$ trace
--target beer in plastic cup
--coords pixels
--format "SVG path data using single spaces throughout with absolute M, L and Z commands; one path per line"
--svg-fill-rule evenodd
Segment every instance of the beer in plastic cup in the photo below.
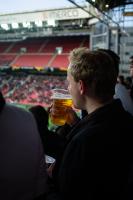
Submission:
M 53 94 L 51 98 L 53 99 L 53 105 L 51 115 L 50 113 L 51 122 L 56 125 L 60 126 L 65 124 L 67 120 L 67 109 L 72 106 L 72 101 L 71 96 L 68 91 L 69 90 L 59 89 L 54 89 L 52 90 Z

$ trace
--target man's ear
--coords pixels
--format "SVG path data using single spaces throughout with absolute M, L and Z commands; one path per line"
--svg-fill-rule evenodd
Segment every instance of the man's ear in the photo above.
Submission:
M 81 80 L 79 80 L 79 87 L 80 93 L 82 96 L 85 92 L 85 83 Z

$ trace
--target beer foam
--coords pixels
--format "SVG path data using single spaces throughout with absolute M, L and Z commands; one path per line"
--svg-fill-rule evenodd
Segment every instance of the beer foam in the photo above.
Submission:
M 51 97 L 51 99 L 72 99 L 71 95 L 68 93 L 68 90 L 62 89 L 54 89 L 52 90 L 53 94 Z
M 67 94 L 55 93 L 51 96 L 51 99 L 72 99 L 71 96 L 72 95 Z

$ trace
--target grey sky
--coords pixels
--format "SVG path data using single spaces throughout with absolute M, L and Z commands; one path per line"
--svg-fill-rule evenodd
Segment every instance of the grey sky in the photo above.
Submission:
M 52 8 L 68 7 L 74 5 L 67 0 L 0 0 L 0 14 L 7 13 L 19 12 L 24 11 L 29 11 L 40 10 Z

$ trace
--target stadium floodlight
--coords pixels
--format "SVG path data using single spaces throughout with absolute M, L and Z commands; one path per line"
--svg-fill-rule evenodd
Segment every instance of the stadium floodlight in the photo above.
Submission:
M 9 24 L 1 24 L 1 27 L 6 30 L 9 30 L 10 29 L 8 25 Z
M 19 27 L 18 23 L 15 23 L 15 22 L 11 24 L 12 26 L 12 28 L 17 29 L 15 28 L 19 28 Z
M 109 8 L 109 5 L 107 4 L 104 6 L 107 8 Z

